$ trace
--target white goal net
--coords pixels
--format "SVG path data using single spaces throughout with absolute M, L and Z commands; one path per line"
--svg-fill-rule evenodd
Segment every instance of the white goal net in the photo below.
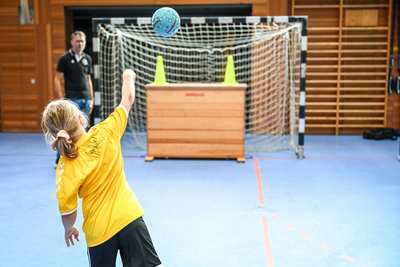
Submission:
M 212 18 L 182 18 L 180 30 L 171 38 L 163 38 L 155 34 L 147 18 L 139 18 L 128 24 L 126 19 L 105 22 L 100 20 L 96 25 L 97 35 L 100 102 L 100 120 L 104 120 L 120 103 L 121 77 L 123 70 L 130 67 L 137 73 L 135 102 L 129 115 L 128 127 L 122 143 L 124 147 L 136 147 L 147 150 L 146 103 L 145 85 L 154 82 L 157 58 L 162 55 L 167 83 L 219 83 L 224 81 L 225 69 L 228 54 L 233 56 L 237 83 L 247 83 L 245 111 L 245 152 L 270 152 L 289 148 L 298 154 L 299 142 L 299 115 L 301 58 L 302 42 L 302 22 L 250 22 L 246 19 Z

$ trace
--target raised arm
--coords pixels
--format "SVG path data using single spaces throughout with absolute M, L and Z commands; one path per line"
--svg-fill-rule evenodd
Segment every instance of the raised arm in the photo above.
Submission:
M 121 102 L 120 104 L 124 106 L 128 112 L 128 114 L 130 110 L 135 98 L 135 85 L 136 75 L 134 71 L 130 69 L 126 69 L 123 74 L 122 96 Z

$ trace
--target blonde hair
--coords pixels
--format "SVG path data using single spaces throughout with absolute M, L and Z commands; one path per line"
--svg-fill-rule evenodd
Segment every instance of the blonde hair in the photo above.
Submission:
M 78 155 L 78 147 L 72 142 L 71 138 L 68 141 L 60 137 L 56 137 L 59 131 L 62 130 L 66 131 L 70 137 L 75 135 L 74 134 L 78 131 L 81 124 L 81 118 L 83 121 L 83 127 L 85 130 L 88 124 L 88 119 L 85 113 L 81 111 L 75 103 L 66 99 L 62 99 L 58 100 L 54 100 L 47 105 L 42 115 L 42 128 L 45 135 L 45 139 L 48 144 L 51 145 L 52 149 L 56 151 L 60 154 L 68 158 L 76 158 Z

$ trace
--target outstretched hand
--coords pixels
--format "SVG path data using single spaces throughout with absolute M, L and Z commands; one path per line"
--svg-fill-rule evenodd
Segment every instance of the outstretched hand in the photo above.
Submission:
M 132 78 L 133 78 L 133 82 L 135 82 L 136 77 L 136 73 L 131 69 L 125 69 L 123 75 L 124 79 L 125 77 Z
M 67 232 L 66 230 L 65 235 L 65 240 L 68 247 L 70 247 L 70 241 L 74 246 L 74 237 L 79 243 L 79 232 L 78 228 L 74 225 L 72 229 L 71 230 Z

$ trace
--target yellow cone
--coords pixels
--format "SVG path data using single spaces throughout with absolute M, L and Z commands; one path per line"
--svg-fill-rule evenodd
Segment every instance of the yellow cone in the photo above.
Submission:
M 162 56 L 157 56 L 157 61 L 155 74 L 154 83 L 152 84 L 157 85 L 165 85 L 169 83 L 167 81 L 166 83 L 166 78 L 164 68 L 163 60 Z
M 236 83 L 235 71 L 234 67 L 233 56 L 231 56 L 231 55 L 227 57 L 227 63 L 226 68 L 224 82 L 221 84 L 230 85 L 234 85 L 239 83 L 237 81 Z

